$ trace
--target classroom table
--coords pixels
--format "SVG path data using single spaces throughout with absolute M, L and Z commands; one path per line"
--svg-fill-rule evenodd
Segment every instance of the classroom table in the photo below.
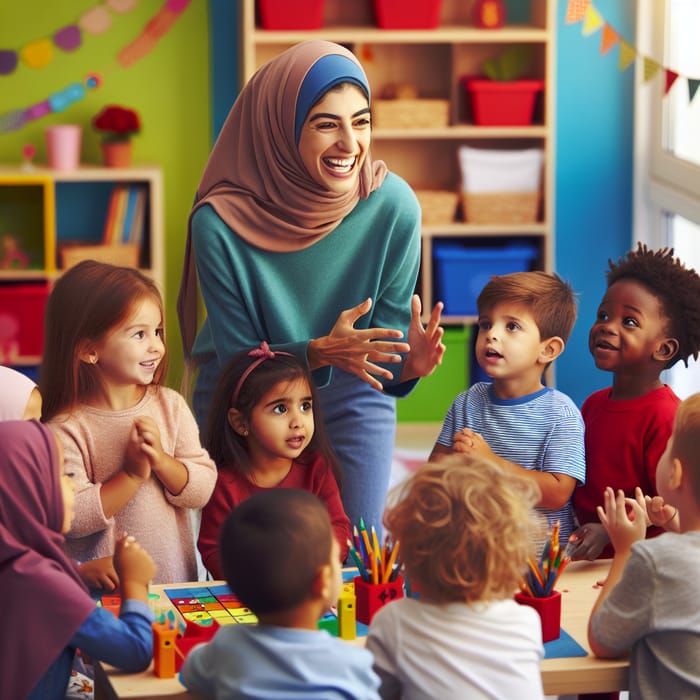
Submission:
M 587 656 L 564 658 L 544 659 L 541 666 L 544 690 L 546 695 L 590 693 L 628 689 L 628 662 L 627 658 L 612 660 L 595 658 L 590 653 L 587 640 L 587 628 L 589 613 L 599 591 L 596 583 L 606 577 L 610 560 L 593 562 L 571 562 L 564 571 L 557 586 L 562 595 L 562 628 L 588 652 Z M 162 679 L 156 677 L 151 668 L 139 674 L 127 674 L 98 663 L 95 667 L 96 679 L 95 700 L 116 700 L 124 697 L 133 700 L 152 700 L 159 697 L 168 700 L 193 700 L 196 696 L 188 692 L 176 678 Z M 178 584 L 152 586 L 152 593 L 160 595 L 165 588 L 177 588 Z M 359 638 L 352 643 L 364 644 L 364 638 Z M 162 605 L 169 605 L 167 598 L 163 595 Z M 182 583 L 180 587 L 190 587 L 194 584 Z

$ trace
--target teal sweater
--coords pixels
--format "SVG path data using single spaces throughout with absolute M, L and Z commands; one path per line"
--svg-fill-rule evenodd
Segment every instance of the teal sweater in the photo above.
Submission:
M 352 212 L 331 233 L 307 248 L 292 252 L 271 252 L 254 247 L 230 231 L 209 204 L 200 208 L 191 219 L 191 231 L 199 282 L 208 315 L 195 341 L 193 355 L 202 359 L 215 353 L 221 366 L 237 351 L 254 348 L 264 339 L 276 350 L 284 350 L 305 358 L 309 340 L 329 334 L 341 311 L 354 307 L 369 297 L 373 300 L 372 310 L 355 324 L 356 328 L 380 327 L 407 330 L 411 319 L 410 300 L 415 289 L 420 259 L 420 209 L 413 191 L 400 177 L 390 172 L 381 187 L 359 202 Z M 330 380 L 331 367 L 314 373 L 320 387 Z M 406 394 L 415 383 L 410 382 L 389 392 L 398 395 Z M 395 377 L 400 377 L 399 365 L 390 365 Z

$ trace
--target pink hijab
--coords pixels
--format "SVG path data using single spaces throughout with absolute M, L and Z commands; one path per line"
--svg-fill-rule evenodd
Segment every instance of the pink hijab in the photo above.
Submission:
M 5 698 L 25 698 L 59 655 L 82 623 L 95 607 L 73 561 L 63 551 L 64 536 L 60 534 L 64 512 L 59 476 L 58 449 L 53 434 L 46 425 L 33 421 L 7 421 L 0 423 L 0 593 L 0 599 L 5 601 L 0 628 L 0 683 Z
M 388 170 L 382 161 L 373 162 L 369 153 L 361 171 L 357 191 L 340 194 L 329 192 L 313 180 L 304 166 L 298 151 L 295 135 L 297 104 L 306 77 L 319 60 L 328 55 L 343 56 L 354 64 L 352 74 L 361 74 L 368 96 L 370 88 L 363 70 L 353 53 L 339 45 L 326 41 L 314 40 L 300 43 L 288 49 L 261 67 L 244 87 L 234 104 L 212 150 L 197 192 L 197 200 L 190 215 L 182 280 L 178 300 L 178 310 L 185 354 L 189 357 L 197 330 L 197 283 L 190 229 L 193 213 L 207 202 L 233 233 L 256 247 L 275 252 L 296 251 L 310 246 L 332 231 L 356 205 L 360 198 L 365 198 L 383 182 Z M 341 81 L 344 75 L 326 75 L 329 88 Z
M 19 420 L 23 419 L 29 398 L 31 393 L 36 386 L 36 384 L 24 374 L 8 367 L 0 366 L 0 421 L 11 420 Z

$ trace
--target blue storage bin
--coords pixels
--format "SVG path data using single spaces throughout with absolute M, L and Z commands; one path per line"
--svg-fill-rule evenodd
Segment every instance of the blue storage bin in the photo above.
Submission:
M 449 241 L 435 241 L 433 245 L 436 299 L 444 302 L 444 315 L 473 316 L 477 315 L 477 297 L 493 275 L 500 275 L 532 269 L 533 262 L 540 256 L 538 246 L 531 242 L 520 241 L 498 246 L 469 246 Z

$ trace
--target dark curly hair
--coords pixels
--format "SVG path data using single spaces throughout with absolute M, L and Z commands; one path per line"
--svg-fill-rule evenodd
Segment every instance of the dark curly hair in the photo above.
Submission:
M 622 279 L 633 279 L 645 286 L 661 303 L 664 312 L 668 319 L 668 332 L 679 341 L 679 352 L 666 364 L 667 369 L 682 359 L 687 368 L 689 356 L 697 359 L 700 349 L 700 276 L 694 269 L 686 267 L 674 254 L 673 248 L 665 248 L 653 250 L 638 242 L 636 251 L 630 251 L 615 263 L 611 258 L 608 262 L 610 270 L 606 273 L 607 287 Z

